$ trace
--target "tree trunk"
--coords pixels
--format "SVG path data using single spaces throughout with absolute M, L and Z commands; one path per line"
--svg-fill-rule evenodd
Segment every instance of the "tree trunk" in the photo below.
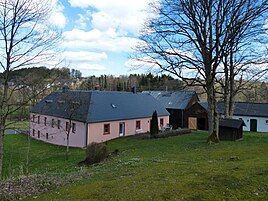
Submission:
M 208 127 L 209 127 L 207 143 L 217 143 L 219 142 L 218 131 L 218 121 L 219 123 L 218 115 L 217 111 L 216 104 L 215 90 L 213 84 L 209 84 L 207 89 L 208 109 Z
M 27 146 L 26 161 L 26 176 L 28 177 L 30 173 L 30 131 L 28 131 L 27 140 Z
M 69 158 L 69 140 L 70 130 L 69 128 L 66 138 L 67 138 L 66 141 L 67 139 L 66 144 L 67 142 L 66 146 L 67 144 L 66 149 L 66 160 L 70 159 Z
M 232 117 L 234 113 L 235 106 L 235 102 L 234 95 L 232 95 L 231 99 L 230 97 L 229 109 L 229 113 L 230 117 Z
M 230 91 L 231 93 L 230 79 L 229 68 L 228 55 L 225 55 L 224 58 L 224 63 L 223 61 L 224 67 L 224 73 L 225 75 L 223 89 L 224 106 L 224 117 L 226 118 L 230 118 L 230 113 L 229 115 L 230 107 Z
M 231 81 L 229 81 L 230 89 L 229 104 L 228 113 L 230 118 L 232 118 L 234 111 L 235 95 L 237 92 L 235 88 L 235 80 L 234 82 L 235 77 L 234 68 L 233 55 L 233 51 L 231 51 L 230 58 L 230 76 L 229 80 Z
M 225 118 L 229 118 L 231 117 L 230 114 L 230 92 L 229 90 L 225 92 L 224 93 L 224 116 Z
M 0 140 L 0 180 L 2 179 L 3 173 L 3 167 L 4 149 L 4 135 L 5 127 L 7 116 L 6 112 L 7 106 L 8 82 L 8 71 L 4 72 L 4 82 L 3 95 L 0 104 Z M 7 63 L 8 65 L 9 67 L 9 63 Z
M 3 144 L 4 136 L 4 126 L 2 125 L 2 121 L 0 124 L 0 180 L 2 179 L 3 173 L 2 175 L 3 166 L 4 150 L 4 142 Z
M 228 73 L 228 68 L 229 67 L 225 66 L 225 77 L 224 92 L 224 117 L 226 118 L 230 118 L 229 109 L 230 111 L 230 85 Z
M 232 49 L 231 49 L 229 53 L 229 59 L 228 61 L 228 56 L 225 56 L 224 66 L 225 76 L 224 95 L 224 114 L 225 118 L 232 118 L 234 110 L 234 107 L 235 95 L 237 92 L 235 88 L 235 80 L 234 82 L 235 76 L 235 69 L 233 58 L 234 60 L 233 55 L 234 53 Z M 231 43 L 232 48 L 233 47 L 233 43 Z

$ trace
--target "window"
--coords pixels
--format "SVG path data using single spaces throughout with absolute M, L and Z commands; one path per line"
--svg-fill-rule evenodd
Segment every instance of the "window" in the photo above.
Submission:
M 268 124 L 268 120 L 266 120 L 266 124 Z
M 75 133 L 76 129 L 76 123 L 72 123 L 72 133 Z
M 48 139 L 48 133 L 46 133 L 46 139 Z
M 33 115 L 32 118 L 32 122 L 35 122 L 35 115 Z
M 40 138 L 40 131 L 38 129 L 38 138 Z
M 140 121 L 136 121 L 136 130 L 141 129 L 141 121 L 139 120 Z
M 37 123 L 40 124 L 40 116 L 38 116 Z
M 58 129 L 60 129 L 61 124 L 61 120 L 56 121 L 58 122 L 57 125 Z
M 35 129 L 32 130 L 32 135 L 35 136 Z
M 70 125 L 69 127 L 69 122 L 66 122 L 66 128 L 65 126 L 66 131 L 69 131 L 70 127 L 69 129 Z
M 55 120 L 53 118 L 51 124 L 52 122 L 51 126 L 52 124 L 52 128 L 54 128 Z
M 47 121 L 47 117 L 44 117 L 44 124 L 46 127 Z
M 164 119 L 162 117 L 160 120 L 160 127 L 163 127 L 164 125 Z
M 110 134 L 110 124 L 104 124 L 104 134 Z

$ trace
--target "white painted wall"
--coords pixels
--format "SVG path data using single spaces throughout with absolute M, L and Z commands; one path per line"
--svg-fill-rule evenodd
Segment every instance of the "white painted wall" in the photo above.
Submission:
M 242 116 L 238 116 L 234 115 L 233 117 L 234 119 L 238 119 L 242 118 L 245 123 L 247 125 L 243 127 L 243 130 L 246 131 L 250 131 L 250 119 L 256 119 L 257 121 L 257 132 L 268 132 L 268 117 L 258 117 Z

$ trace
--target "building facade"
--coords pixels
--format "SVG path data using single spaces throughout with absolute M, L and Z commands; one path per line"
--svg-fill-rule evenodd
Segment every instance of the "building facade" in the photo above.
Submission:
M 50 143 L 60 145 L 68 145 L 74 147 L 84 147 L 93 142 L 102 142 L 123 136 L 134 135 L 150 131 L 150 123 L 152 114 L 156 110 L 158 114 L 159 127 L 164 127 L 169 124 L 169 112 L 156 100 L 148 94 L 140 94 L 125 92 L 91 91 L 63 91 L 61 92 L 55 92 L 49 95 L 39 102 L 31 111 L 30 122 L 31 136 L 36 139 Z

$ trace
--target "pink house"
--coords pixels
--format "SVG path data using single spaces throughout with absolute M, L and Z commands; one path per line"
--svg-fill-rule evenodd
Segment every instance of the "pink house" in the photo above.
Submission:
M 169 113 L 158 101 L 148 94 L 125 92 L 97 91 L 77 91 L 65 90 L 52 93 L 40 101 L 32 110 L 30 115 L 31 119 L 30 123 L 31 135 L 32 137 L 49 143 L 61 145 L 67 145 L 67 136 L 69 139 L 69 145 L 73 147 L 84 147 L 93 142 L 103 142 L 115 138 L 143 133 L 149 131 L 152 113 L 156 110 L 158 114 L 159 122 L 159 126 L 163 127 L 169 124 Z

